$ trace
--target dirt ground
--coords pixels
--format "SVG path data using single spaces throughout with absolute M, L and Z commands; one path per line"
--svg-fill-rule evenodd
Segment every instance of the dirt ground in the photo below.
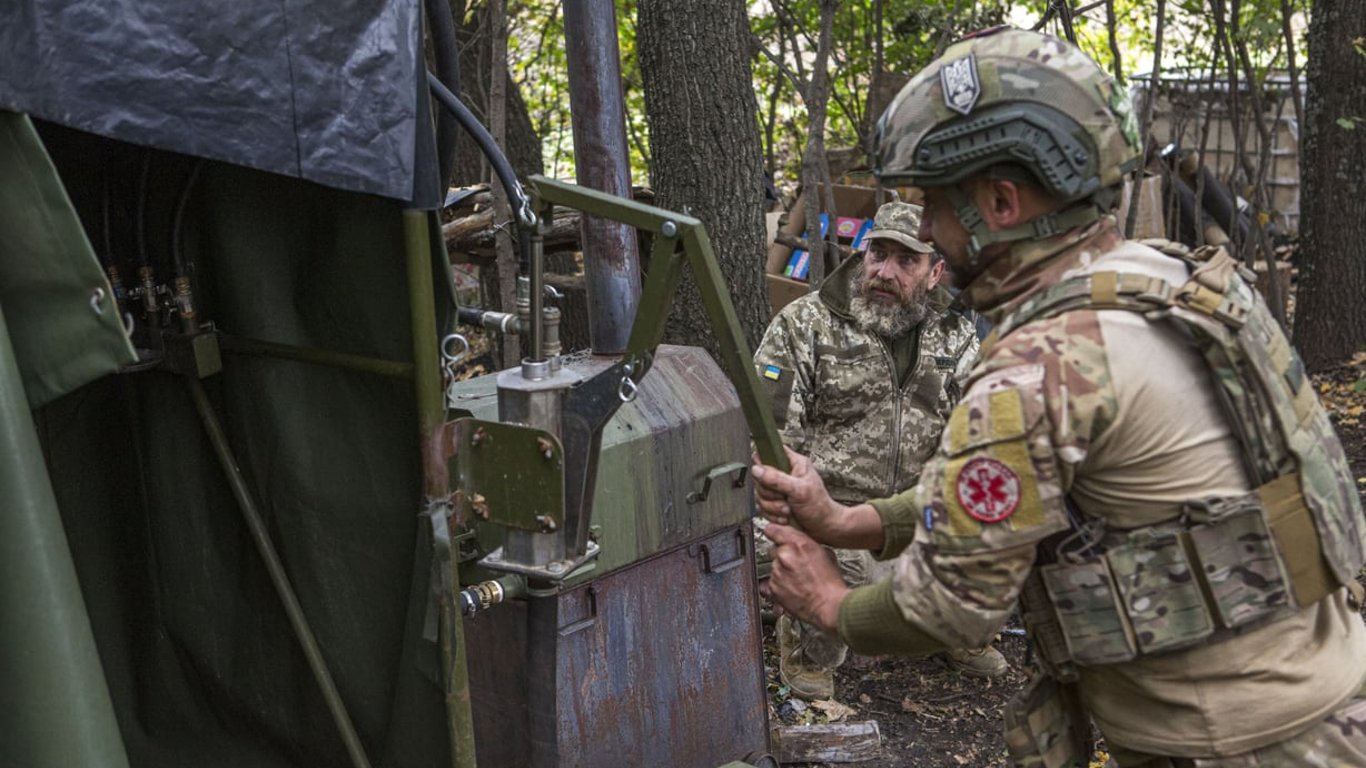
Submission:
M 866 768 L 991 768 L 1007 765 L 999 716 L 1004 703 L 1025 683 L 1026 643 L 1015 625 L 999 637 L 996 645 L 1011 663 L 1011 672 L 1002 680 L 980 681 L 953 673 L 933 659 L 875 658 L 854 657 L 836 672 L 836 701 L 855 710 L 842 719 L 849 721 L 877 720 L 882 740 L 879 757 L 867 761 L 841 764 Z M 1366 381 L 1366 353 L 1358 354 L 1352 362 L 1312 377 L 1341 437 L 1358 487 L 1366 503 Z M 790 724 L 829 721 L 819 709 L 807 707 L 799 713 L 777 678 L 775 646 L 771 627 L 766 628 L 766 661 L 774 721 Z M 1099 756 L 1092 766 L 1104 765 Z

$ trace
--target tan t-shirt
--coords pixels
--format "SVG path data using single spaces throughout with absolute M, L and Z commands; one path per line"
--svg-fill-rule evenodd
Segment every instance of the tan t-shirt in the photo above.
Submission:
M 1118 665 L 1082 668 L 1081 692 L 1088 709 L 1107 738 L 1135 750 L 1170 755 L 1236 754 L 1287 737 L 1323 716 L 1356 691 L 1366 673 L 1366 631 L 1341 592 L 1293 616 L 1216 643 Z M 1081 510 L 1105 518 L 1115 527 L 1131 528 L 1173 517 L 1190 497 L 1243 493 L 1248 491 L 1237 444 L 1196 351 L 1160 323 L 1150 323 L 1137 313 L 1116 310 L 1098 312 L 1117 404 L 1114 422 L 1092 445 L 1070 493 Z M 1123 247 L 1097 260 L 1090 270 L 1140 272 L 1179 285 L 1186 280 L 1182 263 Z

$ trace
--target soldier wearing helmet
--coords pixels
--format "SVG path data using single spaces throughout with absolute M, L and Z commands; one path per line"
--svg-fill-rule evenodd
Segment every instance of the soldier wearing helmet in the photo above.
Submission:
M 996 323 L 937 451 L 910 492 L 851 506 L 834 503 L 809 461 L 794 453 L 791 474 L 759 466 L 753 472 L 775 552 L 769 592 L 785 610 L 837 634 L 859 653 L 918 653 L 990 639 L 1018 603 L 1041 670 L 1006 712 L 1006 744 L 1017 763 L 1043 766 L 1087 765 L 1091 721 L 1101 730 L 1114 766 L 1366 765 L 1366 637 L 1356 576 L 1366 558 L 1366 522 L 1337 437 L 1286 338 L 1233 260 L 1216 248 L 1166 253 L 1122 238 L 1116 223 L 1117 188 L 1137 151 L 1133 126 L 1123 94 L 1094 62 L 1061 39 L 1019 30 L 997 30 L 958 42 L 906 85 L 880 125 L 879 160 L 883 181 L 921 185 L 927 196 L 919 237 L 936 244 L 958 275 L 964 301 Z M 897 557 L 891 580 L 851 590 L 831 574 L 816 542 Z

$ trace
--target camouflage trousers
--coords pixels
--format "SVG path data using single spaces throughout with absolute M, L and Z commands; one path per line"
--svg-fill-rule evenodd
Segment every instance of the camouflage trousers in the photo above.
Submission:
M 826 670 L 832 670 L 840 666 L 847 657 L 848 647 L 837 638 L 803 622 L 793 621 L 792 626 L 797 648 L 801 649 L 804 660 L 814 666 Z M 835 558 L 845 583 L 851 587 L 861 586 L 890 576 L 892 572 L 892 563 L 877 561 L 868 551 L 826 548 Z M 755 522 L 755 550 L 756 562 L 761 578 L 766 577 L 771 567 L 773 543 L 761 533 L 768 522 L 756 517 Z
M 1283 741 L 1242 754 L 1216 758 L 1173 758 L 1127 751 L 1113 747 L 1107 768 L 1278 768 L 1284 766 L 1313 766 L 1317 768 L 1366 768 L 1366 684 L 1357 695 L 1307 730 Z

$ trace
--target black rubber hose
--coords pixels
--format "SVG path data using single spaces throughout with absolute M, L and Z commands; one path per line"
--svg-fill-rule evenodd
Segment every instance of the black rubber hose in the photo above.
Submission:
M 107 269 L 113 264 L 113 260 L 110 210 L 111 204 L 111 173 L 108 158 L 106 160 L 103 171 L 101 195 L 101 221 L 102 246 L 97 253 L 101 265 Z
M 457 318 L 458 322 L 468 325 L 481 327 L 485 311 L 479 308 L 459 307 L 457 310 Z
M 428 27 L 431 37 L 436 73 L 440 81 L 448 86 L 453 93 L 460 93 L 459 45 L 449 0 L 424 0 L 424 6 L 428 19 Z M 452 181 L 459 133 L 454 117 L 442 110 L 436 117 L 436 134 L 441 196 L 443 200 Z
M 510 163 L 487 130 L 460 100 L 435 74 L 427 72 L 429 86 L 438 99 L 477 143 L 482 153 L 488 158 L 495 173 L 506 191 L 515 216 L 520 220 L 523 214 L 531 212 L 530 203 Z
M 189 277 L 189 269 L 183 253 L 182 244 L 183 216 L 191 192 L 205 162 L 202 158 L 195 162 L 184 184 L 177 200 L 173 215 L 170 242 L 175 277 Z
M 150 266 L 150 260 L 146 245 L 145 220 L 149 194 L 148 190 L 151 158 L 150 151 L 144 151 L 140 168 L 137 192 L 138 198 L 135 219 L 135 235 L 137 264 L 139 268 Z

